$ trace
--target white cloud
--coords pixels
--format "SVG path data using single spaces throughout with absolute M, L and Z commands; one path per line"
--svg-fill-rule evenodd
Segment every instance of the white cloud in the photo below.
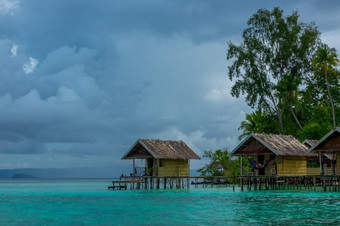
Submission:
M 14 10 L 15 10 L 19 7 L 20 3 L 18 0 L 0 0 L 0 14 L 8 14 L 8 13 L 12 15 L 13 15 Z
M 237 98 L 232 97 L 230 93 L 231 87 L 232 87 L 232 83 L 227 77 L 223 70 L 224 70 L 225 64 L 224 67 L 218 68 L 208 73 L 205 77 L 204 85 L 205 84 L 207 88 L 206 94 L 204 98 L 206 101 L 222 103 L 221 102 L 229 103 L 233 103 L 236 99 Z
M 226 90 L 213 89 L 211 90 L 210 90 L 206 96 L 206 100 L 217 101 L 224 100 L 227 95 L 227 94 Z
M 18 45 L 16 45 L 14 44 L 11 49 L 10 51 L 11 53 L 10 57 L 15 57 L 17 54 Z
M 31 57 L 29 57 L 29 63 L 24 64 L 23 67 L 24 72 L 27 74 L 33 73 L 35 68 L 39 62 L 38 60 Z

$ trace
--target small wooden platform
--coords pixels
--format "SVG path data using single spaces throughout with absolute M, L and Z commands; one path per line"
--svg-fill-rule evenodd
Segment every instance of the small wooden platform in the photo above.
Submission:
M 120 180 L 118 181 L 112 181 L 113 186 L 108 186 L 108 190 L 116 190 L 114 189 L 121 190 L 127 190 L 127 184 L 130 184 L 130 190 L 134 190 L 134 189 L 136 183 L 138 188 L 139 188 L 141 183 L 145 183 L 144 182 L 143 180 Z
M 125 185 L 115 185 L 113 186 L 108 186 L 108 190 L 116 190 L 114 189 L 121 190 L 127 190 L 127 186 Z

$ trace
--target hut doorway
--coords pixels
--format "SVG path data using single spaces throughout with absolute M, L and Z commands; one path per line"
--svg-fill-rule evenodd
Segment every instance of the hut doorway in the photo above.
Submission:
M 152 176 L 155 171 L 153 161 L 154 163 L 154 159 L 147 159 L 146 164 L 146 171 L 147 175 Z
M 258 155 L 258 163 L 259 163 L 263 164 L 264 162 L 264 155 Z M 259 169 L 258 170 L 258 175 L 265 175 L 265 168 L 261 168 Z

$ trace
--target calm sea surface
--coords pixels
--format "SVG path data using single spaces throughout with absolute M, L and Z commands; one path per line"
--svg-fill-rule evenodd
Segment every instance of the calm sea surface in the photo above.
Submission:
M 108 191 L 106 187 L 110 185 L 110 179 L 96 179 L 82 180 L 0 180 L 0 225 L 132 225 L 240 225 L 257 224 L 264 225 L 291 224 L 304 225 L 325 224 L 340 225 L 340 192 L 296 192 L 292 191 L 274 192 L 263 191 L 241 192 L 233 192 L 231 187 L 207 188 L 195 188 L 179 190 L 114 191 Z

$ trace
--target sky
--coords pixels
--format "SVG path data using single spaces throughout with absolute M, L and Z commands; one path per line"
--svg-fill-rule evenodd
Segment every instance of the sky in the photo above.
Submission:
M 243 0 L 239 1 L 209 0 L 96 0 L 0 0 L 0 169 L 27 168 L 58 168 L 112 166 L 118 169 L 133 163 L 120 159 L 138 138 L 174 140 L 183 140 L 200 156 L 207 150 L 226 148 L 232 150 L 239 142 L 238 137 L 241 133 L 238 128 L 246 113 L 252 112 L 242 97 L 237 99 L 230 95 L 230 89 L 233 83 L 228 79 L 228 66 L 232 63 L 226 60 L 227 42 L 240 43 L 242 33 L 248 19 L 260 8 L 271 9 L 278 5 L 286 15 L 297 9 L 302 22 L 309 23 L 314 21 L 322 33 L 322 41 L 340 51 L 340 3 L 336 1 L 301 1 Z M 204 165 L 208 160 L 191 161 L 191 168 L 195 169 Z

